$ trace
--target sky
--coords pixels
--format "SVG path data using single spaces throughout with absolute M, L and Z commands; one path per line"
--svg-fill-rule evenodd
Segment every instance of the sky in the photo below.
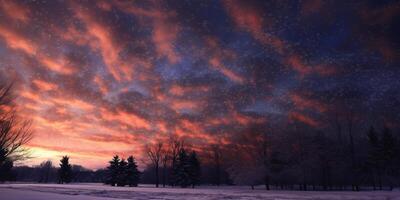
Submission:
M 31 151 L 33 158 L 23 164 L 36 164 L 48 159 L 58 162 L 62 155 L 69 155 L 73 163 L 94 169 L 104 167 L 113 155 L 133 155 L 140 160 L 145 158 L 144 146 L 174 136 L 180 137 L 192 144 L 192 148 L 201 151 L 211 144 L 230 144 L 239 133 L 255 123 L 266 124 L 278 131 L 297 124 L 329 132 L 333 113 L 351 112 L 366 124 L 383 124 L 395 129 L 399 127 L 400 113 L 400 36 L 400 1 L 335 1 L 311 0 L 293 1 L 289 0 L 269 1 L 234 0 L 218 1 L 205 0 L 145 1 L 20 1 L 2 0 L 0 4 L 0 71 L 2 80 L 13 80 L 19 114 L 23 118 L 32 120 L 35 137 L 27 146 Z

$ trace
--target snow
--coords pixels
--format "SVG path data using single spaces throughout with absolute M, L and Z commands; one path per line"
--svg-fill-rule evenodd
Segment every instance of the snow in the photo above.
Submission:
M 247 187 L 235 186 L 211 187 L 203 186 L 195 189 L 189 188 L 155 188 L 149 185 L 141 185 L 135 188 L 123 187 L 114 187 L 98 184 L 70 184 L 66 185 L 50 184 L 0 184 L 0 200 L 41 200 L 45 199 L 58 200 L 95 200 L 138 199 L 142 200 L 147 199 L 155 199 L 178 200 L 184 199 L 199 200 L 234 199 L 254 199 L 277 200 L 284 200 L 295 199 L 304 200 L 317 199 L 326 200 L 324 199 L 335 200 L 344 199 L 351 200 L 355 199 L 394 200 L 400 200 L 400 191 L 364 191 L 360 192 L 340 191 L 331 192 L 313 191 L 268 191 L 260 189 L 252 190 Z

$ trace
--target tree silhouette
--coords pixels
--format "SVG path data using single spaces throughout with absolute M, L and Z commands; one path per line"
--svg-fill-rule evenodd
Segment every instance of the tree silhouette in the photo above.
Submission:
M 375 191 L 376 187 L 376 181 L 374 180 L 378 179 L 378 183 L 380 188 L 382 187 L 381 182 L 381 151 L 380 142 L 377 134 L 374 128 L 374 127 L 371 126 L 368 132 L 368 142 L 369 146 L 368 155 L 368 163 L 371 168 L 372 176 L 372 184 Z
M 126 172 L 127 176 L 126 178 L 127 180 L 127 184 L 131 187 L 137 187 L 140 180 L 140 173 L 134 157 L 133 156 L 129 156 L 127 160 L 128 162 Z
M 162 151 L 163 143 L 161 142 L 157 142 L 157 143 L 149 145 L 146 148 L 147 153 L 148 157 L 152 163 L 155 169 L 156 187 L 159 187 L 159 167 L 162 156 Z
M 184 188 L 190 185 L 191 185 L 190 174 L 190 167 L 189 158 L 184 148 L 181 148 L 178 155 L 177 164 L 177 184 Z
M 194 152 L 193 150 L 188 159 L 189 169 L 189 173 L 190 183 L 192 186 L 193 189 L 199 182 L 200 178 L 200 163 L 198 159 L 197 155 L 195 151 Z
M 27 151 L 28 150 L 22 147 L 31 140 L 33 136 L 33 133 L 30 128 L 31 126 L 31 121 L 23 120 L 17 117 L 17 112 L 14 103 L 15 99 L 11 91 L 12 89 L 12 84 L 8 85 L 0 84 L 0 170 L 0 181 L 8 180 L 12 178 L 11 171 L 12 165 L 13 167 L 13 162 L 22 160 L 28 157 Z
M 390 129 L 386 127 L 384 127 L 382 138 L 382 146 L 381 144 L 382 151 L 381 149 L 382 155 L 382 163 L 384 167 L 384 171 L 385 175 L 389 177 L 393 177 L 395 173 L 396 169 L 395 161 L 396 155 L 396 151 L 395 147 L 396 147 L 395 141 L 396 141 L 392 134 L 391 133 Z M 392 190 L 393 188 L 393 182 L 395 181 L 389 180 L 390 189 Z
M 181 148 L 183 148 L 183 141 L 181 141 L 175 137 L 173 137 L 171 136 L 169 140 L 169 149 L 170 156 L 171 168 L 169 176 L 169 181 L 171 186 L 174 187 L 177 183 L 178 169 L 178 165 L 177 167 L 179 153 Z
M 13 166 L 13 162 L 9 160 L 5 160 L 0 166 L 0 182 L 9 181 L 15 180 L 14 179 L 15 177 L 12 170 Z
M 53 170 L 53 165 L 51 161 L 49 160 L 47 161 L 45 161 L 41 163 L 39 167 L 40 171 L 40 177 L 39 182 L 41 182 L 45 183 L 49 182 L 49 181 L 51 174 L 52 168 Z
M 117 170 L 117 178 L 116 183 L 117 181 L 117 186 L 125 186 L 127 182 L 127 175 L 128 177 L 127 171 L 127 167 L 128 163 L 124 160 L 126 159 L 121 159 L 118 165 Z
M 115 155 L 111 161 L 109 161 L 109 166 L 107 168 L 107 175 L 105 183 L 108 184 L 112 185 L 110 186 L 115 186 L 117 182 L 118 179 L 119 169 L 120 160 L 118 155 Z
M 69 163 L 69 157 L 64 155 L 60 161 L 59 178 L 59 183 L 64 184 L 62 183 L 67 183 L 71 182 L 72 176 L 72 168 L 70 164 Z

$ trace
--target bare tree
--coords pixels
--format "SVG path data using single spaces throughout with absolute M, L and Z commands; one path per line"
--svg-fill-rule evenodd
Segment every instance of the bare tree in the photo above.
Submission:
M 162 168 L 162 184 L 164 188 L 166 185 L 167 166 L 168 160 L 170 159 L 170 155 L 169 150 L 168 148 L 164 146 L 164 148 L 162 148 L 161 156 Z
M 52 170 L 54 169 L 54 167 L 52 163 L 52 161 L 48 160 L 49 161 L 44 161 L 40 164 L 38 168 L 39 168 L 40 173 L 39 182 L 41 182 L 45 183 L 49 182 Z
M 14 98 L 11 92 L 12 84 L 8 85 L 1 85 L 0 88 L 0 166 L 7 160 L 14 162 L 15 161 L 22 160 L 28 157 L 27 151 L 28 150 L 22 147 L 31 140 L 33 136 L 33 132 L 31 130 L 31 122 L 27 120 L 23 120 L 17 117 L 16 109 L 14 105 Z
M 171 136 L 169 140 L 169 158 L 171 162 L 171 166 L 172 172 L 169 177 L 171 185 L 174 186 L 176 181 L 176 166 L 179 152 L 183 147 L 183 141 L 182 141 L 177 138 L 173 136 Z
M 359 187 L 356 172 L 357 165 L 356 162 L 355 150 L 354 139 L 353 128 L 355 117 L 354 118 L 354 114 L 351 110 L 350 112 L 348 112 L 346 117 L 348 133 L 349 138 L 351 163 L 352 175 L 352 190 L 355 191 L 359 191 Z
M 159 167 L 162 157 L 162 150 L 163 144 L 160 140 L 159 142 L 152 144 L 146 146 L 146 150 L 148 157 L 152 163 L 155 169 L 156 185 L 156 187 L 159 187 Z

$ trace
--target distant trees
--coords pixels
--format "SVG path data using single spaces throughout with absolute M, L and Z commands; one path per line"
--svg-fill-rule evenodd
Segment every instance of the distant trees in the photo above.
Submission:
M 33 136 L 33 132 L 30 130 L 31 125 L 30 121 L 24 120 L 17 117 L 17 113 L 14 104 L 14 97 L 11 91 L 12 89 L 12 85 L 7 85 L 3 83 L 0 83 L 0 182 L 14 179 L 11 170 L 15 161 L 23 160 L 28 156 L 27 151 L 23 146 L 31 140 Z
M 400 184 L 400 171 L 399 140 L 387 126 L 381 132 L 373 128 L 368 129 L 366 134 L 358 134 L 360 125 L 351 115 L 342 121 L 346 125 L 344 130 L 339 121 L 335 122 L 334 131 L 336 127 L 339 134 L 331 134 L 317 130 L 303 124 L 294 124 L 277 134 L 271 135 L 269 128 L 257 125 L 251 125 L 246 129 L 241 130 L 232 142 L 222 147 L 227 150 L 222 154 L 227 158 L 225 162 L 230 176 L 235 184 L 252 186 L 265 184 L 265 188 L 311 190 L 360 190 L 362 186 L 371 186 L 375 189 L 391 189 Z M 346 133 L 345 138 L 341 137 L 342 132 Z
M 15 166 L 13 169 L 13 175 L 15 175 L 15 180 L 21 182 L 29 182 L 50 183 L 59 183 L 59 169 L 61 168 L 52 165 L 50 168 L 51 161 L 43 161 L 40 165 L 34 166 Z M 104 182 L 105 178 L 105 174 L 106 174 L 104 169 L 93 170 L 87 169 L 79 165 L 72 165 L 72 177 L 71 182 L 84 182 L 99 183 Z
M 239 135 L 234 143 L 230 144 L 230 162 L 228 170 L 234 183 L 242 185 L 250 185 L 254 190 L 254 186 L 260 184 L 264 184 L 267 190 L 269 189 L 270 179 L 270 152 L 269 139 L 266 132 L 266 127 L 258 124 L 252 124 Z
M 55 169 L 55 168 L 52 163 L 52 161 L 48 160 L 41 163 L 38 168 L 40 170 L 39 175 L 39 182 L 43 183 L 47 183 L 51 181 L 53 179 L 52 175 L 53 176 Z
M 126 159 L 120 159 L 118 155 L 117 155 L 113 157 L 113 159 L 108 163 L 110 164 L 107 168 L 106 178 L 105 183 L 114 186 L 122 186 L 128 185 L 131 187 L 136 187 L 138 184 L 140 180 L 140 173 L 137 167 L 138 167 L 135 160 L 133 156 L 128 157 L 127 161 L 124 160 Z
M 66 183 L 70 183 L 72 178 L 72 167 L 69 163 L 69 157 L 64 155 L 60 161 L 59 178 L 59 183 L 62 184 Z
M 368 154 L 367 165 L 371 174 L 372 184 L 375 191 L 377 182 L 380 191 L 382 188 L 382 180 L 384 176 L 387 180 L 387 183 L 392 190 L 394 182 L 392 178 L 395 174 L 396 170 L 399 170 L 395 163 L 396 153 L 395 145 L 396 139 L 393 137 L 389 128 L 385 127 L 384 128 L 381 136 L 377 133 L 373 127 L 371 127 L 367 135 L 368 137 Z

